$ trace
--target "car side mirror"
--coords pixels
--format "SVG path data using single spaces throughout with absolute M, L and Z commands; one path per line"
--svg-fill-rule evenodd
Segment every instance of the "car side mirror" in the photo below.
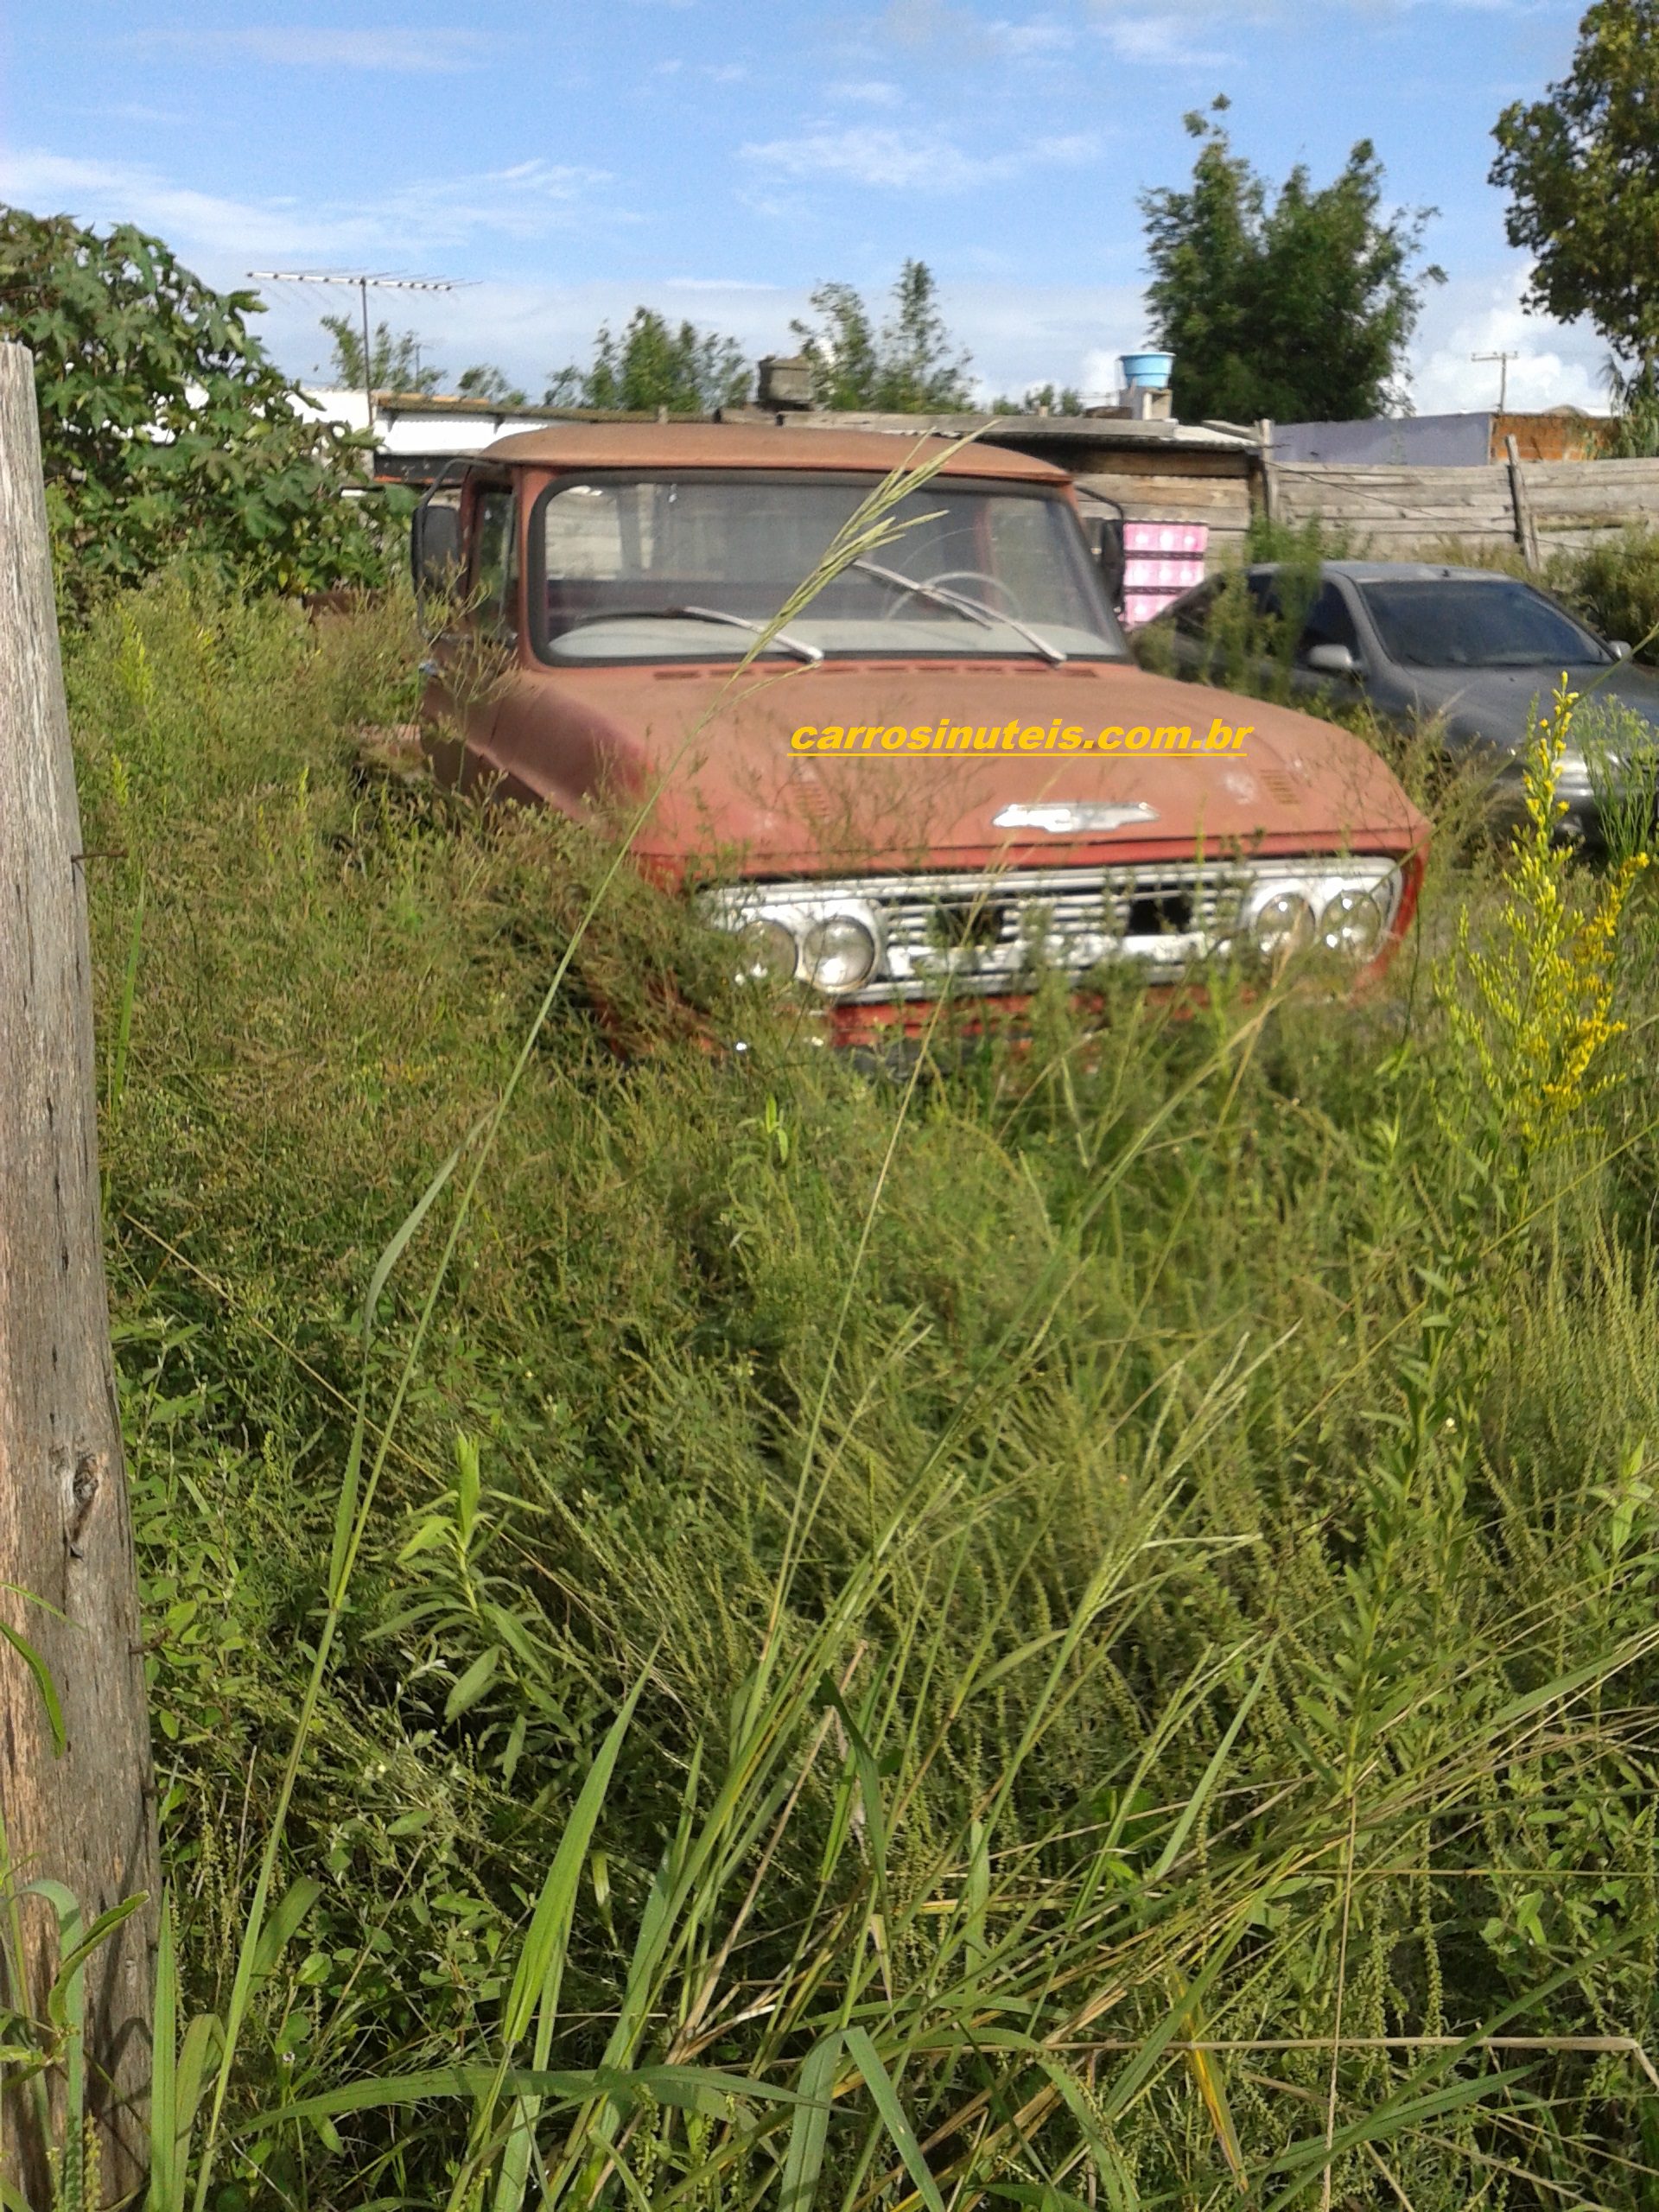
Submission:
M 1609 641 L 1609 648 L 1616 660 L 1624 660 L 1631 658 L 1632 649 L 1628 641 L 1619 640 Z
M 417 599 L 423 601 L 428 594 L 453 594 L 461 574 L 460 513 L 457 505 L 425 500 L 416 509 L 411 523 L 410 557 L 413 582 Z
M 1358 664 L 1351 649 L 1344 643 L 1320 643 L 1311 647 L 1304 657 L 1304 665 L 1311 671 L 1329 676 L 1356 676 L 1358 672 Z

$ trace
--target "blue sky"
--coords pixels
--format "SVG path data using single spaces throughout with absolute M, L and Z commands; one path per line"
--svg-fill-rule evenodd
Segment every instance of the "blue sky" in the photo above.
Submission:
M 596 326 L 643 302 L 734 334 L 753 351 L 789 350 L 788 325 L 815 283 L 835 277 L 881 293 L 906 254 L 925 258 L 940 280 L 948 316 L 989 387 L 1053 378 L 1105 396 L 1117 354 L 1144 339 L 1139 189 L 1185 179 L 1193 152 L 1180 117 L 1224 90 L 1235 143 L 1275 180 L 1299 161 L 1325 179 L 1362 135 L 1375 140 L 1398 201 L 1440 207 L 1428 245 L 1452 280 L 1431 297 L 1414 356 L 1418 410 L 1491 404 L 1497 372 L 1466 357 L 1502 346 L 1522 353 L 1510 371 L 1511 404 L 1600 404 L 1602 347 L 1586 327 L 1565 331 L 1519 311 L 1525 264 L 1503 241 L 1501 197 L 1486 184 L 1492 120 L 1509 99 L 1535 96 L 1568 65 L 1579 9 L 1525 0 L 856 0 L 843 9 L 712 0 L 502 0 L 486 16 L 442 0 L 336 0 L 334 10 L 186 0 L 12 0 L 0 37 L 0 196 L 38 211 L 139 222 L 219 284 L 256 268 L 359 268 L 466 279 L 467 288 L 438 299 L 385 296 L 382 311 L 420 331 L 430 358 L 450 370 L 489 358 L 538 393 L 547 370 L 587 354 Z M 266 338 L 289 369 L 306 377 L 326 359 L 315 289 L 267 286 Z

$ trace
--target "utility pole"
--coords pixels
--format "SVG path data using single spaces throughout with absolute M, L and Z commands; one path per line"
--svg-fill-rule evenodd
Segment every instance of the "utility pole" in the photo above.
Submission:
M 1507 369 L 1510 362 L 1521 358 L 1518 351 L 1496 351 L 1471 353 L 1471 363 L 1497 362 L 1500 365 L 1500 391 L 1497 412 L 1502 416 L 1507 413 Z
M 95 1081 L 85 867 L 55 620 L 32 357 L 24 346 L 0 342 L 0 1885 L 16 1941 L 6 1942 L 5 2005 L 43 2021 L 64 1935 L 59 1909 L 33 1885 L 60 1884 L 77 1902 L 81 1926 L 135 1896 L 147 1899 L 86 1961 L 84 2042 L 89 2105 L 99 2133 L 102 2202 L 134 2196 L 145 2177 L 157 1878 L 156 1822 L 135 1562 L 109 1325 L 96 1137 Z M 84 2115 L 66 2111 L 63 2074 L 48 2075 L 47 2125 L 16 2078 L 5 2094 L 0 2175 L 10 2202 L 56 2202 L 48 2152 L 79 2136 Z M 49 1678 L 61 1715 L 56 1726 L 37 1669 Z
M 362 330 L 362 367 L 365 403 L 365 427 L 372 439 L 374 432 L 374 407 L 369 291 L 372 289 L 432 293 L 449 293 L 459 288 L 456 281 L 402 277 L 391 275 L 358 272 L 288 271 L 247 271 L 248 280 L 357 287 L 359 292 Z

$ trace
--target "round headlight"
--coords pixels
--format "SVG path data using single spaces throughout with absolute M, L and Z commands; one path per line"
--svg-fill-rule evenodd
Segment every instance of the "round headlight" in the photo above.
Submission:
M 1314 917 L 1307 899 L 1299 892 L 1288 889 L 1269 897 L 1255 912 L 1247 925 L 1255 950 L 1265 959 L 1276 963 L 1306 948 L 1314 934 Z
M 1382 941 L 1386 925 L 1383 910 L 1377 899 L 1368 891 L 1351 888 L 1340 892 L 1325 906 L 1319 925 L 1320 940 L 1325 948 L 1356 961 L 1364 961 L 1374 955 Z
M 876 965 L 877 948 L 874 935 L 862 921 L 850 915 L 832 915 L 812 925 L 805 932 L 801 945 L 801 970 L 805 978 L 827 993 L 836 994 L 855 990 L 867 981 Z
M 743 976 L 758 981 L 771 977 L 786 980 L 795 976 L 798 950 L 796 937 L 782 921 L 762 916 L 747 921 L 737 932 L 738 942 L 743 950 Z

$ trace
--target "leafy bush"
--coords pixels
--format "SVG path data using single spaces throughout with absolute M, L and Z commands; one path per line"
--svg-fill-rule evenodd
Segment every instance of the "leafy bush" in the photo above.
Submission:
M 79 604 L 109 585 L 131 583 L 185 554 L 251 588 L 296 593 L 380 580 L 385 569 L 374 495 L 359 470 L 359 445 L 337 427 L 308 419 L 296 387 L 276 368 L 246 325 L 258 302 L 251 293 L 216 294 L 181 266 L 162 242 L 125 225 L 101 235 L 62 216 L 46 218 L 0 207 L 0 333 L 33 351 L 49 511 L 61 582 Z
M 1627 641 L 1645 661 L 1659 663 L 1659 531 L 1634 525 L 1615 537 L 1594 543 L 1577 555 L 1552 563 L 1549 582 L 1569 603 L 1605 637 Z

